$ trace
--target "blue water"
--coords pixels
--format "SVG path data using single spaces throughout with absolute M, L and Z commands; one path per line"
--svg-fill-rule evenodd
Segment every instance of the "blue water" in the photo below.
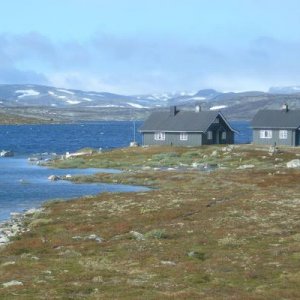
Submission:
M 235 143 L 238 144 L 247 144 L 252 142 L 252 130 L 249 121 L 232 121 L 230 122 L 231 126 L 238 132 L 235 135 Z
M 98 122 L 96 123 L 66 124 L 60 125 L 4 125 L 0 126 L 0 149 L 11 150 L 15 153 L 15 157 L 11 158 L 0 158 L 0 221 L 8 219 L 10 212 L 15 211 L 19 212 L 34 207 L 40 206 L 42 202 L 51 199 L 67 199 L 79 197 L 85 195 L 92 195 L 107 191 L 140 191 L 146 189 L 139 187 L 122 185 L 102 184 L 75 184 L 65 181 L 49 181 L 48 177 L 53 174 L 57 175 L 76 174 L 89 174 L 104 171 L 95 169 L 81 170 L 75 169 L 59 170 L 55 170 L 37 166 L 28 162 L 27 157 L 33 154 L 38 153 L 52 152 L 60 154 L 64 153 L 68 151 L 72 152 L 85 147 L 108 149 L 128 146 L 135 136 L 137 142 L 141 144 L 141 136 L 138 130 L 142 122 L 137 122 L 135 127 L 136 131 L 134 135 L 133 131 L 134 125 L 132 122 Z M 248 122 L 231 122 L 232 126 L 240 132 L 236 136 L 236 143 L 246 143 L 251 141 L 251 132 Z M 115 172 L 112 170 L 105 170 L 105 172 Z
M 134 137 L 133 130 L 134 126 L 133 122 L 106 122 L 70 124 L 50 125 L 4 125 L 0 126 L 0 149 L 8 149 L 13 151 L 18 155 L 48 152 L 63 153 L 67 151 L 72 152 L 82 148 L 87 147 L 107 149 L 123 147 L 129 145 L 130 141 L 133 141 Z M 137 142 L 141 143 L 141 136 L 137 130 L 141 123 L 137 121 L 136 128 L 136 138 Z

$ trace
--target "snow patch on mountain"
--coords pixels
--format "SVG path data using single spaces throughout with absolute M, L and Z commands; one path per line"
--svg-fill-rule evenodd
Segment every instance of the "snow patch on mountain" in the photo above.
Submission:
M 37 91 L 32 89 L 27 89 L 29 90 L 18 90 L 14 92 L 17 94 L 22 94 L 17 96 L 19 97 L 17 98 L 21 98 L 31 96 L 36 96 L 40 95 L 40 92 Z
M 189 99 L 192 100 L 201 101 L 206 100 L 206 97 L 205 97 L 195 96 L 197 97 L 193 97 Z
M 67 103 L 71 105 L 75 105 L 81 103 L 81 101 L 76 100 L 72 100 L 68 99 L 70 100 L 66 100 Z
M 69 94 L 74 95 L 75 93 L 68 90 L 60 89 L 56 89 L 56 91 Z
M 92 105 L 86 107 L 93 108 L 124 108 L 124 106 L 109 104 L 107 105 Z
M 128 102 L 127 104 L 135 108 L 148 108 L 139 104 L 133 103 Z
M 219 105 L 217 106 L 210 107 L 210 110 L 217 110 L 229 107 L 226 105 Z

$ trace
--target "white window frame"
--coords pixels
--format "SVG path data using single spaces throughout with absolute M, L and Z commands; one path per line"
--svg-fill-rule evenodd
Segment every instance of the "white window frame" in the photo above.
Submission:
M 279 130 L 279 139 L 287 139 L 288 137 L 288 131 L 286 130 Z
M 165 132 L 159 131 L 160 132 L 155 132 L 154 135 L 154 140 L 160 141 L 164 141 L 165 139 Z
M 213 138 L 213 136 L 212 131 L 207 131 L 207 138 L 208 140 L 212 140 Z
M 260 138 L 263 139 L 271 139 L 272 137 L 272 130 L 260 130 Z
M 227 136 L 227 132 L 225 131 L 223 131 L 221 137 L 222 140 L 226 140 Z
M 188 139 L 188 133 L 186 132 L 180 132 L 180 140 L 183 141 L 187 141 Z

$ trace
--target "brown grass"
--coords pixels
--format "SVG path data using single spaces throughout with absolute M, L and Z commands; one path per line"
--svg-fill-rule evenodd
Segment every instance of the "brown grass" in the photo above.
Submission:
M 136 193 L 104 193 L 100 195 L 66 202 L 47 203 L 44 215 L 38 217 L 44 221 L 28 220 L 40 226 L 30 226 L 30 231 L 0 251 L 0 283 L 16 280 L 23 281 L 23 286 L 5 288 L 0 285 L 0 296 L 4 299 L 212 299 L 298 299 L 300 295 L 300 250 L 299 237 L 300 223 L 299 219 L 300 207 L 300 171 L 285 169 L 285 162 L 296 157 L 297 151 L 286 149 L 280 156 L 283 160 L 279 167 L 274 167 L 274 157 L 268 157 L 267 150 L 244 146 L 234 150 L 235 155 L 227 162 L 227 168 L 209 173 L 191 169 L 167 170 L 142 169 L 141 165 L 151 164 L 153 155 L 171 152 L 184 160 L 188 152 L 193 152 L 192 157 L 207 155 L 216 148 L 221 154 L 216 160 L 222 162 L 224 155 L 218 147 L 208 148 L 170 148 L 124 149 L 96 155 L 92 160 L 107 161 L 127 168 L 131 162 L 135 170 L 121 174 L 103 174 L 83 179 L 89 181 L 99 181 L 146 184 L 150 182 L 159 189 Z M 251 161 L 258 167 L 237 171 L 241 156 L 245 162 Z M 133 236 L 132 231 L 140 233 L 146 238 L 140 241 Z M 101 243 L 89 238 L 92 233 L 104 239 Z M 5 265 L 12 260 L 15 264 Z

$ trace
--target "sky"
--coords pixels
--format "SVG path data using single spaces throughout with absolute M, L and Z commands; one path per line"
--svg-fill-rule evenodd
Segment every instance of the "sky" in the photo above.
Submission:
M 130 95 L 139 94 L 185 91 L 197 91 L 201 89 L 212 88 L 221 91 L 236 91 L 257 90 L 266 91 L 272 86 L 300 85 L 300 0 L 125 0 L 0 0 L 1 6 L 0 31 L 0 84 L 40 84 L 65 88 L 110 92 Z

